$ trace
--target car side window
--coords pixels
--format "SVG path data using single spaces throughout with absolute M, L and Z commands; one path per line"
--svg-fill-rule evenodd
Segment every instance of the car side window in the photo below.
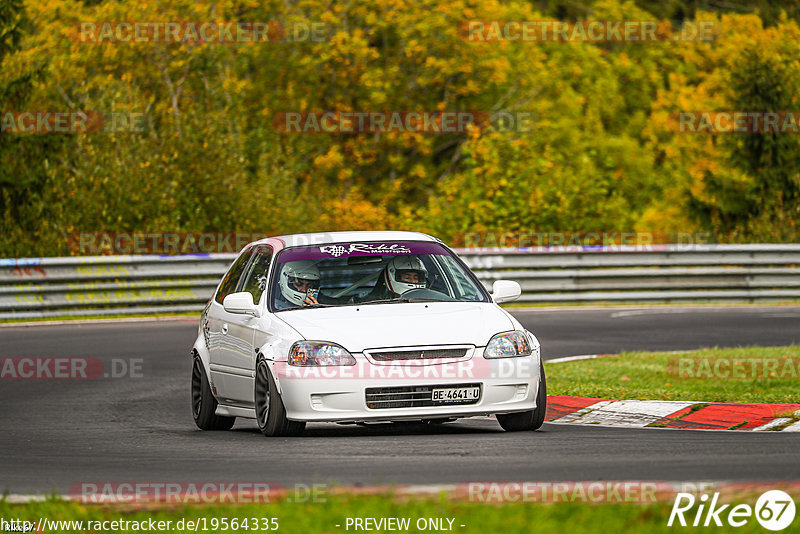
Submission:
M 255 256 L 248 268 L 243 283 L 242 290 L 251 293 L 254 303 L 258 303 L 263 293 L 267 286 L 269 269 L 273 254 L 272 248 L 267 245 L 260 245 L 256 247 Z
M 246 266 L 253 253 L 253 249 L 251 248 L 242 253 L 233 263 L 224 277 L 215 297 L 215 301 L 222 305 L 224 299 L 227 295 L 235 292 L 239 281 Z
M 455 286 L 454 288 L 457 294 L 452 296 L 460 299 L 472 301 L 481 301 L 482 299 L 477 289 L 472 282 L 470 282 L 461 269 L 457 267 L 457 263 L 454 258 L 447 256 L 441 256 L 441 259 Z

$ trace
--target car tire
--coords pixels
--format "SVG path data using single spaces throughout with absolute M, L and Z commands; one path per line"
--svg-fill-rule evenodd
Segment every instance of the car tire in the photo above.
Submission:
M 206 430 L 229 430 L 233 425 L 236 417 L 220 416 L 215 414 L 218 404 L 210 389 L 207 376 L 200 357 L 194 356 L 193 363 L 191 384 L 192 402 L 192 411 L 194 420 L 199 429 Z
M 537 395 L 537 407 L 533 410 L 518 413 L 508 414 L 497 414 L 497 418 L 498 422 L 505 431 L 531 431 L 536 430 L 542 426 L 545 417 L 547 400 L 546 385 L 546 379 L 543 367 L 540 363 L 540 378 L 539 389 Z
M 259 428 L 264 435 L 269 437 L 296 436 L 301 434 L 305 427 L 305 422 L 291 421 L 287 419 L 285 407 L 278 392 L 267 362 L 263 357 L 259 357 L 256 366 L 255 386 L 254 396 L 256 417 Z

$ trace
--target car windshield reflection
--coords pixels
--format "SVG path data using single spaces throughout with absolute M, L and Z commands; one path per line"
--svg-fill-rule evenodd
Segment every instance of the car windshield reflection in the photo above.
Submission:
M 307 308 L 421 302 L 489 302 L 486 292 L 470 271 L 445 247 L 438 243 L 424 242 L 394 242 L 390 243 L 347 243 L 313 247 L 295 247 L 286 249 L 277 256 L 270 298 L 271 310 L 278 311 Z

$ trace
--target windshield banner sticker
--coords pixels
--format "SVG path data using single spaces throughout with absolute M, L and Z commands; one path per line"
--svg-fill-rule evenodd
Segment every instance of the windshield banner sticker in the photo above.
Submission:
M 282 263 L 289 261 L 334 259 L 342 257 L 363 256 L 399 255 L 414 254 L 447 254 L 446 250 L 440 244 L 432 242 L 369 242 L 367 243 L 339 243 L 327 245 L 290 248 L 283 251 L 278 261 Z
M 411 250 L 402 244 L 393 243 L 391 244 L 380 243 L 382 244 L 368 243 L 355 243 L 357 244 L 342 245 L 341 244 L 324 246 L 320 247 L 320 251 L 324 253 L 328 253 L 335 257 L 346 255 L 350 255 L 354 252 L 364 253 L 368 255 L 376 254 L 380 255 L 387 254 L 411 254 Z

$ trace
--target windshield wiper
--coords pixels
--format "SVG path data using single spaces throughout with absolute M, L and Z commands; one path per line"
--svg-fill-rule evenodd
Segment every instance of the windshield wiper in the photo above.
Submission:
M 300 308 L 295 308 L 298 309 L 309 309 L 313 308 L 330 307 L 335 307 L 335 305 L 330 304 L 316 303 L 318 304 L 313 304 L 305 305 Z
M 432 298 L 411 297 L 409 298 L 405 298 L 383 299 L 375 300 L 366 302 L 358 303 L 360 305 L 375 304 L 396 303 L 408 303 L 431 302 L 450 302 L 445 300 Z
M 335 305 L 327 304 L 312 304 L 310 305 L 302 306 L 298 307 L 294 307 L 277 310 L 275 310 L 275 313 L 286 312 L 291 311 L 295 311 L 307 309 L 327 307 L 335 307 Z
M 364 305 L 392 303 L 407 303 L 413 300 L 406 298 L 394 298 L 392 299 L 381 299 L 358 303 L 358 305 Z

